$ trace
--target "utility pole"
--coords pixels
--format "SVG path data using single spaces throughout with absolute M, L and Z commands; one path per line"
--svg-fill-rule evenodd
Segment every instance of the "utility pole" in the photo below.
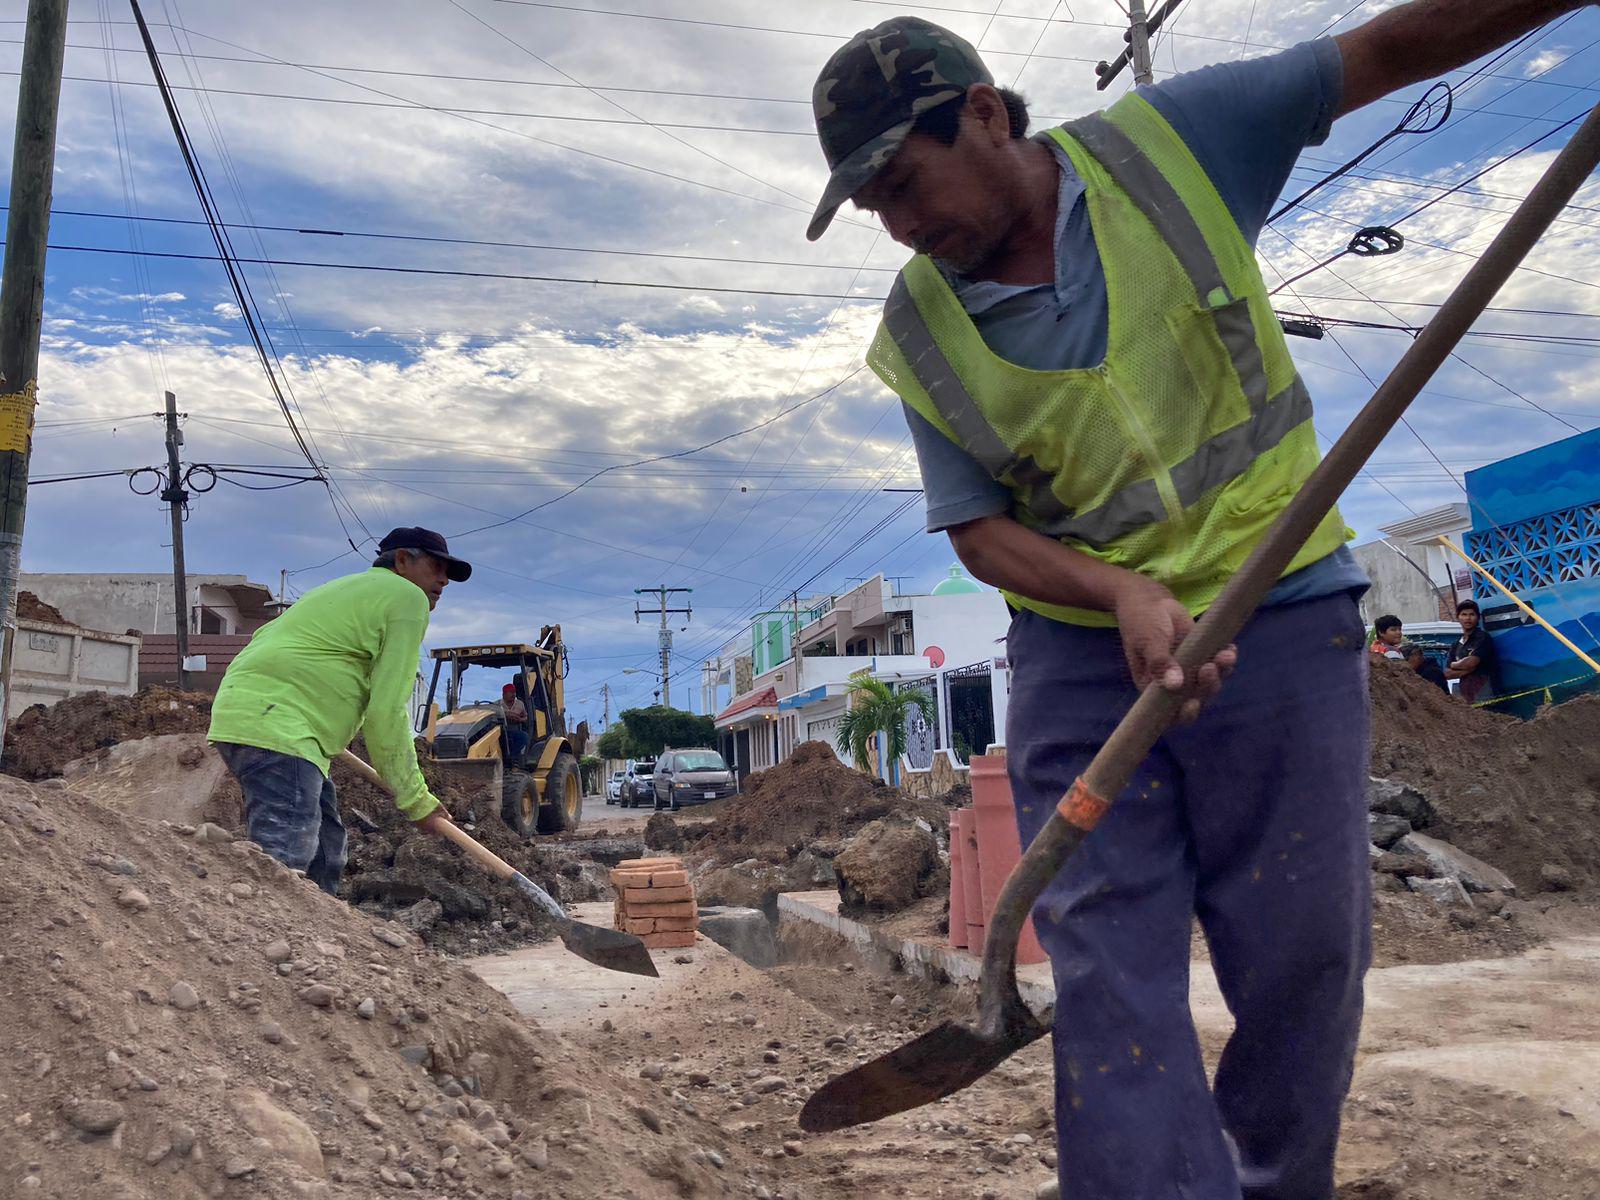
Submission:
M 691 593 L 693 588 L 670 588 L 664 585 L 634 589 L 636 595 L 651 595 L 657 598 L 657 608 L 641 609 L 636 600 L 636 624 L 644 613 L 659 614 L 660 624 L 658 639 L 661 673 L 661 704 L 670 707 L 670 685 L 669 680 L 672 633 L 668 620 L 669 614 L 681 614 L 692 618 L 692 607 L 669 608 L 669 595 L 681 593 Z
M 610 694 L 609 683 L 603 683 L 601 687 L 603 704 L 602 727 L 602 732 L 609 728 L 609 710 Z
M 68 5 L 67 0 L 29 0 L 20 75 L 6 239 L 0 295 L 0 622 L 4 645 L 0 649 L 0 747 L 3 743 L 9 699 L 16 609 L 36 392 L 46 255 Z
M 182 443 L 182 433 L 178 426 L 175 396 L 170 391 L 165 393 L 166 446 L 168 459 L 167 487 L 161 492 L 161 499 L 169 504 L 171 517 L 174 591 L 176 615 L 175 624 L 180 690 L 189 691 L 190 683 L 187 667 L 188 651 L 188 603 L 183 541 L 184 512 L 189 493 L 183 488 L 180 473 L 179 448 Z
M 1128 9 L 1130 28 L 1123 35 L 1129 46 L 1110 63 L 1103 61 L 1096 66 L 1097 90 L 1104 90 L 1131 62 L 1136 85 L 1144 86 L 1152 83 L 1154 78 L 1150 47 L 1150 39 L 1175 12 L 1184 0 L 1165 0 L 1147 17 L 1145 0 L 1129 0 Z
M 1149 34 L 1144 0 L 1129 0 L 1130 35 L 1130 57 L 1136 86 L 1147 86 L 1153 82 L 1153 68 L 1149 44 Z

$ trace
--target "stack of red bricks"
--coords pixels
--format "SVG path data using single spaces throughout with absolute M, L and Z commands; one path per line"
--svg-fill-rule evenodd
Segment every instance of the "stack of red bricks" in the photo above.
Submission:
M 694 892 L 681 858 L 650 858 L 622 861 L 609 875 L 616 892 L 614 928 L 639 936 L 648 948 L 684 948 L 694 946 L 698 921 Z

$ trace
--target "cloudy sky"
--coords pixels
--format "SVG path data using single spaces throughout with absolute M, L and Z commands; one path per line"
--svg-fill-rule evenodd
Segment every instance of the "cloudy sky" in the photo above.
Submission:
M 147 0 L 155 43 L 239 258 L 244 272 L 282 366 L 287 403 L 333 483 L 255 492 L 224 483 L 194 501 L 185 536 L 191 570 L 240 573 L 300 592 L 363 564 L 349 547 L 400 523 L 436 527 L 480 567 L 436 612 L 430 642 L 532 636 L 542 622 L 561 621 L 575 653 L 570 708 L 598 723 L 600 682 L 612 684 L 613 710 L 650 701 L 655 647 L 654 631 L 634 621 L 635 586 L 693 586 L 694 617 L 678 635 L 673 698 L 698 697 L 698 661 L 791 591 L 835 591 L 878 569 L 925 590 L 953 559 L 947 540 L 919 532 L 918 475 L 896 400 L 859 366 L 883 294 L 904 252 L 850 211 L 814 246 L 802 231 L 825 176 L 807 105 L 816 70 L 843 38 L 900 10 L 939 20 L 980 45 L 1002 82 L 1017 81 L 1042 126 L 1099 106 L 1092 64 L 1120 49 L 1121 11 L 1107 0 L 946 0 L 923 8 L 865 0 L 780 5 L 754 0 L 343 0 L 245 5 L 209 0 Z M 124 3 L 75 0 L 63 97 L 33 478 L 156 465 L 164 457 L 156 412 L 169 389 L 186 415 L 187 461 L 289 471 L 306 468 L 241 321 Z M 1340 261 L 1279 295 L 1284 308 L 1388 325 L 1423 322 L 1595 101 L 1600 18 L 1591 8 L 1456 76 L 1456 113 L 1437 133 L 1398 137 L 1261 239 L 1272 284 L 1341 249 L 1355 228 L 1395 220 L 1431 198 L 1441 201 L 1402 225 L 1410 244 L 1400 257 Z M 1600 270 L 1600 187 L 1590 185 L 1500 299 L 1489 314 L 1343 502 L 1358 531 L 1455 499 L 1462 470 L 1600 424 L 1593 379 Z M 163 507 L 109 478 L 41 485 L 31 490 L 23 568 L 36 571 L 161 571 L 169 560 Z M 1391 7 L 1378 0 L 1188 0 L 1155 51 L 1159 75 L 1289 46 Z M 1340 329 L 1337 340 L 1292 342 L 1318 402 L 1318 430 L 1334 438 L 1408 342 L 1401 331 Z M 1296 193 L 1394 128 L 1422 88 L 1341 122 L 1328 144 L 1307 152 L 1288 189 Z M 24 3 L 6 0 L 0 25 L 0 69 L 16 79 Z M 1445 190 L 1544 136 L 1544 140 L 1451 194 Z M 6 82 L 0 119 L 10 129 L 16 89 Z

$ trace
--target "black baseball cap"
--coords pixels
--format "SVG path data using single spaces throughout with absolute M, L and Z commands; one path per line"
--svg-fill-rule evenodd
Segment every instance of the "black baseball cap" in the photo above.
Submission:
M 447 578 L 454 582 L 465 582 L 470 578 L 472 571 L 471 563 L 450 555 L 445 537 L 434 531 L 420 527 L 400 527 L 392 530 L 379 542 L 379 552 L 404 549 L 423 551 L 444 562 L 447 567 Z

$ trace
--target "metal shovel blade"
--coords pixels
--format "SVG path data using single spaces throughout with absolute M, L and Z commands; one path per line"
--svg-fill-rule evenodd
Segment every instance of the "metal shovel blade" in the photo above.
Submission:
M 560 937 L 569 951 L 602 968 L 649 977 L 659 977 L 646 945 L 636 935 L 570 920 L 560 927 Z
M 809 1098 L 799 1117 L 802 1130 L 821 1133 L 870 1122 L 936 1101 L 968 1087 L 1014 1053 L 1048 1033 L 1049 1025 L 1030 1018 L 1014 1019 L 993 1032 L 965 1022 L 947 1022 L 899 1048 L 829 1081 Z
M 646 945 L 636 935 L 572 920 L 551 896 L 521 872 L 514 872 L 510 881 L 558 922 L 559 935 L 569 951 L 602 968 L 649 977 L 659 977 Z

